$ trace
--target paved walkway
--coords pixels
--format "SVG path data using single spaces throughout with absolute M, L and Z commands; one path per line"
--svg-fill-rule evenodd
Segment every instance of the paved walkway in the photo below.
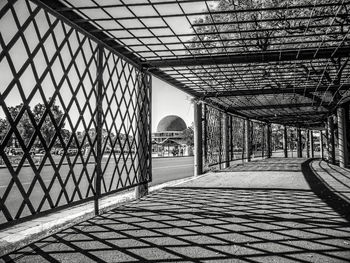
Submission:
M 344 196 L 350 186 L 344 178 L 350 179 L 350 170 L 339 169 L 316 160 L 310 163 L 304 159 L 292 159 L 272 158 L 230 168 L 225 171 L 212 173 L 195 180 L 157 192 L 137 201 L 131 202 L 114 210 L 58 233 L 3 258 L 4 260 L 20 262 L 210 262 L 350 262 L 350 208 L 348 200 Z

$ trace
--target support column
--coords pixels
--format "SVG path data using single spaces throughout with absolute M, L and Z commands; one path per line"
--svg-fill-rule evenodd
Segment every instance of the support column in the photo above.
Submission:
M 138 174 L 138 181 L 142 183 L 135 187 L 135 196 L 137 199 L 145 196 L 148 194 L 148 190 L 147 173 L 151 180 L 152 167 L 151 166 L 151 131 L 151 120 L 147 122 L 148 114 L 151 111 L 151 77 L 147 73 L 143 72 L 137 91 L 139 95 L 138 102 L 138 106 L 134 109 L 138 111 L 138 117 L 137 122 L 138 128 L 137 143 L 138 145 L 137 150 L 138 160 L 140 168 Z M 150 162 L 148 168 L 147 161 L 148 157 Z M 149 147 L 147 147 L 147 140 L 149 140 Z
M 310 140 L 309 138 L 310 142 L 310 157 L 313 158 L 314 158 L 314 141 L 313 134 L 313 130 L 310 130 Z
M 323 131 L 321 130 L 319 131 L 320 135 L 320 153 L 321 159 L 324 159 L 324 147 L 323 142 L 324 144 L 323 139 Z
M 96 165 L 95 188 L 94 205 L 94 209 L 95 215 L 99 215 L 99 199 L 101 195 L 101 191 L 102 169 L 102 130 L 103 122 L 102 124 L 103 112 L 103 55 L 103 49 L 102 45 L 98 45 L 98 54 L 97 81 L 98 79 L 97 86 L 97 93 L 96 106 L 97 110 L 96 119 L 96 128 L 97 126 L 96 133 Z
M 203 158 L 202 139 L 202 103 L 198 102 L 195 102 L 194 105 L 194 158 L 194 176 L 202 175 L 203 171 L 203 163 L 202 156 Z
M 347 139 L 346 121 L 345 118 L 345 110 L 343 107 L 339 107 L 337 110 L 338 133 L 338 137 L 339 157 L 339 163 L 340 167 L 344 168 L 347 167 L 348 163 L 348 158 Z
M 329 116 L 327 121 L 328 135 L 327 141 L 328 147 L 328 160 L 331 164 L 335 164 L 335 149 L 334 132 L 334 127 L 333 116 Z
M 207 162 L 208 158 L 208 153 L 207 136 L 207 124 L 208 108 L 206 104 L 204 104 L 202 105 L 203 115 L 203 125 L 201 126 L 203 130 L 203 148 L 204 154 L 203 152 L 204 158 L 204 162 Z
M 287 158 L 288 156 L 288 141 L 287 132 L 287 128 L 288 127 L 284 126 L 283 135 L 283 141 L 284 157 Z
M 306 152 L 307 158 L 310 158 L 310 131 L 308 130 L 306 130 Z
M 266 142 L 267 146 L 266 144 L 267 152 L 267 158 L 271 158 L 272 154 L 271 143 L 271 134 L 272 136 L 271 128 L 271 124 L 269 123 L 267 123 L 266 128 Z
M 300 158 L 302 157 L 302 143 L 301 128 L 299 127 L 297 127 L 297 157 Z
M 222 139 L 223 143 L 223 153 L 224 169 L 230 166 L 230 160 L 229 143 L 230 143 L 229 139 L 229 117 L 227 113 L 223 113 L 222 117 L 223 127 Z
M 249 119 L 245 119 L 244 121 L 245 129 L 244 139 L 245 145 L 245 150 L 247 157 L 247 162 L 250 162 L 251 160 L 251 137 L 250 139 L 251 129 L 250 121 Z

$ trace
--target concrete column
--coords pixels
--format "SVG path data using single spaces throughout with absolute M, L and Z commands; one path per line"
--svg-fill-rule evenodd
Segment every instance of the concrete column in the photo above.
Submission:
M 271 138 L 272 134 L 271 129 L 271 124 L 269 123 L 267 123 L 266 128 L 266 142 L 267 140 L 266 144 L 268 145 L 266 145 L 267 149 L 267 158 L 271 158 L 272 154 L 271 143 Z
M 313 130 L 310 130 L 310 157 L 313 158 L 314 158 L 314 141 L 313 134 Z
M 288 127 L 284 126 L 283 135 L 283 141 L 284 157 L 287 158 L 288 156 L 288 141 L 287 132 L 287 128 Z
M 347 139 L 346 121 L 345 118 L 345 109 L 341 107 L 340 106 L 337 110 L 338 133 L 338 137 L 339 157 L 339 163 L 340 167 L 344 168 L 347 167 L 348 163 L 348 158 Z
M 230 142 L 229 129 L 229 117 L 227 113 L 223 113 L 222 117 L 223 127 L 222 139 L 223 143 L 223 151 L 224 165 L 224 169 L 230 166 L 230 157 L 229 146 Z
M 143 197 L 148 194 L 148 183 L 145 181 L 148 175 L 151 179 L 152 174 L 151 161 L 152 150 L 151 145 L 151 137 L 146 138 L 151 135 L 151 122 L 148 123 L 147 119 L 148 117 L 148 111 L 151 115 L 151 90 L 152 86 L 151 77 L 147 74 L 143 72 L 142 77 L 139 82 L 137 91 L 139 95 L 138 99 L 139 99 L 137 110 L 138 112 L 138 117 L 137 122 L 138 128 L 137 141 L 138 145 L 137 152 L 138 160 L 140 167 L 138 174 L 138 180 L 143 183 L 135 187 L 135 197 L 139 198 Z M 150 166 L 148 171 L 147 159 L 149 158 L 150 162 Z M 147 147 L 147 140 L 149 140 L 149 147 Z M 147 94 L 148 89 L 150 89 L 150 93 Z
M 306 130 L 306 148 L 307 158 L 310 158 L 310 131 L 308 130 Z
M 245 146 L 245 150 L 247 157 L 247 162 L 250 162 L 251 160 L 251 127 L 249 118 L 244 120 L 245 130 L 244 138 Z
M 202 103 L 196 102 L 194 104 L 194 158 L 194 175 L 197 176 L 202 174 L 203 172 L 203 163 L 202 156 L 203 158 L 202 139 Z
M 302 143 L 301 128 L 299 127 L 297 127 L 297 157 L 300 158 L 302 157 Z
M 323 131 L 321 130 L 319 131 L 320 135 L 320 153 L 321 159 L 324 159 L 324 147 L 323 142 L 324 144 L 323 139 Z
M 329 116 L 327 121 L 328 135 L 327 141 L 328 147 L 328 160 L 331 164 L 335 164 L 335 149 L 334 132 L 334 127 L 333 116 Z

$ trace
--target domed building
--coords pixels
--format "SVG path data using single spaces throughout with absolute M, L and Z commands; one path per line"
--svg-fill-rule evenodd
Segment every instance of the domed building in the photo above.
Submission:
M 158 156 L 179 156 L 188 155 L 188 151 L 186 143 L 183 136 L 183 131 L 187 129 L 186 124 L 183 119 L 175 115 L 168 115 L 161 119 L 157 127 L 157 131 L 152 134 L 152 138 L 153 148 L 152 146 L 153 155 Z

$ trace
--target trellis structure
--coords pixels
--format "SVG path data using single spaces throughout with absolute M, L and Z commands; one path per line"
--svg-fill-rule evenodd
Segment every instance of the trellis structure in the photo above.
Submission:
M 324 130 L 329 161 L 335 163 L 335 140 L 339 140 L 339 157 L 341 166 L 346 166 L 348 159 L 349 123 L 350 51 L 349 32 L 350 26 L 349 11 L 350 3 L 345 0 L 249 1 L 159 0 L 121 1 L 71 0 L 8 0 L 0 2 L 0 64 L 1 74 L 0 112 L 1 138 L 0 153 L 3 169 L 7 170 L 8 184 L 0 199 L 2 222 L 13 222 L 68 205 L 94 199 L 97 207 L 99 196 L 139 185 L 145 186 L 151 178 L 150 146 L 151 100 L 151 75 L 156 76 L 195 97 L 196 174 L 201 174 L 203 162 L 201 153 L 211 145 L 212 153 L 206 152 L 205 160 L 227 164 L 235 157 L 233 130 L 234 124 L 243 132 L 238 133 L 245 145 L 236 147 L 241 149 L 243 158 L 250 159 L 252 151 L 257 155 L 271 157 L 271 122 L 296 128 L 298 156 L 302 155 L 302 129 Z M 13 211 L 8 210 L 8 195 L 17 193 L 22 199 Z M 218 110 L 218 114 L 204 112 L 205 117 L 203 122 L 202 103 Z M 40 204 L 32 204 L 31 197 L 33 192 L 41 192 Z M 48 168 L 52 176 L 47 179 L 42 176 Z M 218 133 L 222 133 L 222 138 L 204 137 Z M 60 189 L 58 193 L 51 192 L 55 184 Z M 29 176 L 21 173 L 26 169 L 30 170 Z M 42 156 L 38 159 L 36 152 L 36 147 Z M 336 129 L 340 133 L 334 138 Z M 7 152 L 10 147 L 15 153 Z M 16 158 L 16 151 L 22 154 Z

